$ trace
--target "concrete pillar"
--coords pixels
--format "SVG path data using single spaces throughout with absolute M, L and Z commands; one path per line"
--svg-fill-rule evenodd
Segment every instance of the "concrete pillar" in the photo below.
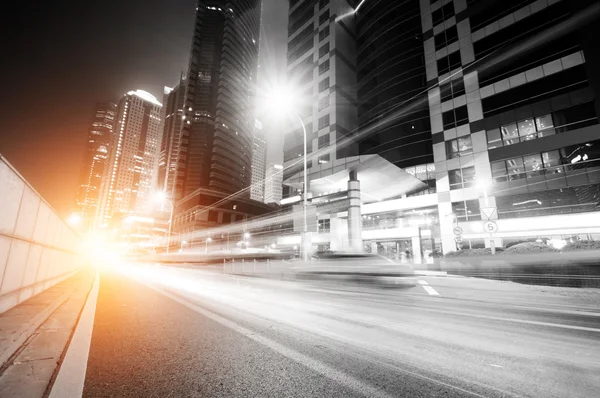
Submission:
M 330 250 L 335 251 L 342 251 L 344 246 L 344 237 L 347 233 L 346 229 L 345 231 L 343 220 L 335 215 L 332 214 L 330 217 L 330 234 L 329 232 L 330 240 Z
M 351 171 L 349 176 L 348 187 L 349 208 L 348 209 L 348 226 L 349 250 L 353 252 L 363 252 L 362 231 L 361 204 L 360 191 L 360 183 L 357 179 L 357 174 L 355 171 Z
M 416 236 L 416 238 L 414 235 L 411 239 L 412 247 L 411 252 L 412 250 L 412 259 L 409 259 L 409 262 L 413 262 L 416 264 L 421 264 L 422 259 L 421 246 L 421 241 L 420 237 Z
M 456 243 L 454 239 L 455 237 L 453 230 L 455 223 L 455 219 L 452 213 L 452 206 L 450 202 L 442 202 L 438 204 L 439 223 L 442 246 L 442 252 L 445 253 L 456 250 Z

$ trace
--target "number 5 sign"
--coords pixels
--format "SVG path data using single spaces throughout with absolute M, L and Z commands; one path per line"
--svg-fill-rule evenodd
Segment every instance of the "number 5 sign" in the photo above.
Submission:
M 487 221 L 483 223 L 484 229 L 484 230 L 489 233 L 493 233 L 497 231 L 498 229 L 498 227 L 496 223 L 492 221 Z

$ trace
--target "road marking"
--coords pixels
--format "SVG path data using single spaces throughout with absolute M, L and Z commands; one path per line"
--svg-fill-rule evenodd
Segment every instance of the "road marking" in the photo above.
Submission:
M 284 356 L 326 377 L 339 383 L 363 396 L 392 398 L 393 396 L 387 394 L 383 391 L 347 374 L 339 371 L 321 362 L 299 352 L 276 342 L 230 320 L 189 301 L 158 287 L 145 282 L 145 285 L 202 315 L 211 319 L 258 343 L 263 345 Z
M 490 364 L 492 367 L 503 368 L 503 366 L 494 364 Z
M 418 283 L 421 284 L 425 291 L 430 295 L 438 295 L 440 294 L 425 281 L 421 280 L 419 280 Z
M 74 398 L 82 396 L 84 385 L 91 342 L 94 320 L 99 288 L 99 281 L 100 277 L 97 270 L 95 280 L 79 319 L 71 340 L 55 381 L 48 398 L 55 398 L 70 397 Z

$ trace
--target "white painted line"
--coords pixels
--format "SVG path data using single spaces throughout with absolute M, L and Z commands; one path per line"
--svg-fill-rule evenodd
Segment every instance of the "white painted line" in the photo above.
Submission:
M 435 289 L 430 286 L 426 286 L 424 285 L 422 286 L 428 294 L 433 295 L 439 295 L 439 294 Z
M 499 368 L 503 368 L 503 366 L 494 364 L 490 364 L 490 366 Z
M 94 320 L 99 288 L 99 274 L 97 270 L 94 284 L 91 289 L 68 348 L 56 379 L 49 394 L 49 398 L 62 398 L 67 397 L 74 398 L 81 397 L 83 392 L 93 328 Z
M 263 345 L 284 356 L 350 389 L 362 396 L 391 398 L 392 396 L 387 394 L 379 389 L 349 375 L 339 371 L 326 364 L 276 342 L 213 312 L 203 308 L 166 291 L 150 284 L 145 285 L 202 315 L 211 319 L 258 343 Z
M 439 295 L 439 294 L 435 289 L 430 286 L 429 286 L 428 282 L 427 282 L 423 280 L 418 280 L 418 283 L 421 284 L 424 289 L 428 294 L 433 295 Z

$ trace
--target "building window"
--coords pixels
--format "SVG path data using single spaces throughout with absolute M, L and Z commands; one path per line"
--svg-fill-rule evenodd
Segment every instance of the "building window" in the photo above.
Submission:
M 328 54 L 329 52 L 329 43 L 327 43 L 325 44 L 319 48 L 319 58 L 320 58 Z
M 329 0 L 319 0 L 319 9 L 323 9 L 328 3 L 329 5 Z
M 444 130 L 460 126 L 469 122 L 468 115 L 468 110 L 466 105 L 460 107 L 452 109 L 442 114 L 443 124 Z
M 435 47 L 436 51 L 441 49 L 449 45 L 458 40 L 458 34 L 456 25 L 451 27 L 434 36 Z
M 325 147 L 329 146 L 330 142 L 330 138 L 329 134 L 325 134 L 327 135 L 320 136 L 318 139 L 318 148 L 321 149 Z
M 446 101 L 457 97 L 461 95 L 465 94 L 465 90 L 464 81 L 462 77 L 451 81 L 447 83 L 440 86 L 440 90 L 441 102 L 445 102 Z
M 327 60 L 319 65 L 319 75 L 321 75 L 330 70 L 330 61 L 328 58 Z
M 449 181 L 451 190 L 466 188 L 473 186 L 475 182 L 475 171 L 474 167 L 468 167 L 461 169 L 449 170 Z
M 329 10 L 327 10 L 319 16 L 319 24 L 323 24 L 325 22 L 329 20 L 330 15 Z
M 450 2 L 436 10 L 437 11 L 432 12 L 432 17 L 433 27 L 440 23 L 452 17 L 455 13 L 453 3 L 451 0 Z
M 329 114 L 319 118 L 318 121 L 318 126 L 319 130 L 324 128 L 329 127 L 330 123 L 330 118 Z
M 319 233 L 326 233 L 330 232 L 330 221 L 329 219 L 326 219 L 322 220 L 318 220 L 318 229 Z
M 462 64 L 460 53 L 460 51 L 455 51 L 447 56 L 437 60 L 438 75 L 442 75 L 451 71 L 461 66 Z
M 600 201 L 600 184 L 597 183 L 579 187 L 568 187 L 557 189 L 552 189 L 529 193 L 496 197 L 496 203 L 498 214 L 498 218 L 503 219 L 567 214 L 598 211 L 597 205 Z
M 415 196 L 436 193 L 436 179 L 435 166 L 434 162 L 429 164 L 421 165 L 405 168 L 404 171 L 416 178 L 427 184 L 429 188 L 409 194 L 408 196 Z
M 324 164 L 329 162 L 330 160 L 330 154 L 324 154 L 326 155 L 319 156 L 318 161 L 319 164 Z
M 551 114 L 547 114 L 538 117 L 525 119 L 514 123 L 503 125 L 498 129 L 494 129 L 487 131 L 488 149 L 495 148 L 495 147 L 511 145 L 521 142 L 556 134 L 556 130 L 554 127 L 553 119 Z
M 471 136 L 467 136 L 461 137 L 446 142 L 446 150 L 447 158 L 450 159 L 466 155 L 467 154 L 472 154 L 473 150 Z
M 318 111 L 321 111 L 327 108 L 330 104 L 329 96 L 327 96 L 320 99 L 318 105 Z
M 475 199 L 476 200 L 471 200 L 455 202 L 452 203 L 452 211 L 455 215 L 458 221 L 477 221 L 481 220 L 479 200 Z
M 326 90 L 330 87 L 330 82 L 329 78 L 327 78 L 319 82 L 319 92 L 322 92 Z
M 330 27 L 328 24 L 326 27 L 322 29 L 319 33 L 319 41 L 321 41 L 328 37 L 330 34 Z

